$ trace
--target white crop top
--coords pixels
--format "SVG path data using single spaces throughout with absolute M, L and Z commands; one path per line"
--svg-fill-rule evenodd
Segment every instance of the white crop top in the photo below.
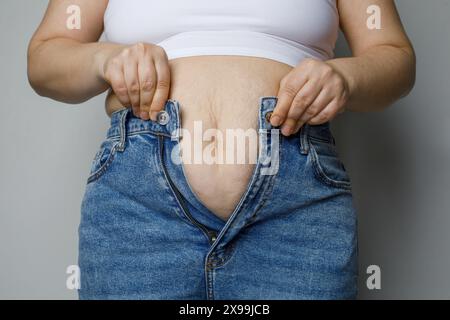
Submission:
M 333 52 L 338 35 L 339 19 L 335 0 L 175 0 L 110 0 L 104 16 L 105 37 L 108 41 L 125 44 L 143 42 L 156 44 L 164 48 L 169 59 L 191 56 L 206 55 L 234 55 L 260 57 L 279 61 L 295 67 L 302 59 L 310 57 L 322 60 L 330 59 L 334 56 Z

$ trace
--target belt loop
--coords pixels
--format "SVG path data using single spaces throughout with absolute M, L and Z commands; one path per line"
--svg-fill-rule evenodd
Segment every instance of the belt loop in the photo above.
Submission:
M 127 108 L 120 116 L 119 130 L 120 132 L 120 140 L 117 146 L 117 150 L 121 152 L 123 152 L 125 149 L 126 133 L 126 124 L 127 116 L 130 111 L 130 108 Z
M 303 154 L 308 154 L 309 150 L 308 132 L 309 126 L 308 124 L 304 124 L 301 128 L 300 133 L 300 152 Z

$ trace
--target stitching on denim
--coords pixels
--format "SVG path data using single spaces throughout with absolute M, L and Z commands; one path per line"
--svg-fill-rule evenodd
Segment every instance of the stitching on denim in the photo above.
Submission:
M 173 136 L 162 132 L 159 132 L 151 130 L 141 130 L 139 131 L 132 131 L 127 133 L 126 136 L 132 136 L 140 134 L 147 133 L 151 134 L 157 137 L 158 136 L 162 136 L 170 138 Z M 120 138 L 120 134 L 116 134 L 112 135 L 109 135 L 108 138 L 115 139 Z
M 222 268 L 228 264 L 232 259 L 234 257 L 237 250 L 235 249 L 236 245 L 237 244 L 231 243 L 233 244 L 229 244 L 228 252 L 230 252 L 231 253 L 227 255 L 226 259 L 223 259 L 223 262 L 219 264 L 215 265 L 214 269 L 218 269 Z
M 266 201 L 268 197 L 264 198 L 265 193 L 268 185 L 272 184 L 270 179 L 268 182 L 263 184 L 264 181 L 260 181 L 259 185 L 260 189 L 261 187 L 265 187 L 263 190 L 263 194 L 260 201 L 261 201 L 256 208 L 251 216 L 247 218 L 247 220 L 243 226 L 241 227 L 243 228 L 247 226 L 255 219 L 258 212 L 264 204 Z M 249 201 L 253 200 L 253 198 L 250 199 L 250 197 L 246 197 L 242 203 L 242 204 L 239 210 L 240 211 L 247 205 Z M 234 221 L 230 224 L 230 228 L 232 228 L 236 223 L 236 219 L 234 219 Z M 256 184 L 253 184 L 252 187 L 253 188 Z
M 275 186 L 276 177 L 278 177 L 278 172 L 274 175 L 270 176 L 270 179 L 263 184 L 265 188 L 262 192 L 261 198 L 258 205 L 255 209 L 253 213 L 248 219 L 246 223 L 244 224 L 243 228 L 244 228 L 250 225 L 256 219 L 258 214 L 262 209 L 265 205 L 270 196 L 269 195 L 273 190 L 274 184 Z M 279 166 L 281 166 L 281 153 L 283 141 L 283 139 L 279 135 L 279 139 L 278 158 Z
M 181 204 L 180 201 L 176 195 L 175 191 L 174 191 L 169 182 L 169 179 L 165 171 L 162 166 L 163 166 L 163 159 L 160 150 L 158 150 L 158 154 L 159 164 L 158 168 L 160 173 L 164 177 L 166 189 L 165 188 L 166 191 L 172 199 L 173 200 L 174 199 L 177 204 L 176 209 L 177 215 L 183 222 L 192 227 L 195 227 L 189 220 L 186 216 L 183 209 Z M 161 148 L 160 143 L 164 143 L 164 141 L 159 139 L 158 140 L 158 149 Z M 201 232 L 205 237 L 209 244 L 209 238 L 202 232 Z
M 324 171 L 320 164 L 319 158 L 314 146 L 311 143 L 310 146 L 312 159 L 312 163 L 314 168 L 314 172 L 319 179 L 323 182 L 334 187 L 341 187 L 345 189 L 351 190 L 351 182 L 334 180 L 335 179 L 330 178 Z
M 181 129 L 182 131 L 181 125 L 180 110 L 180 106 L 178 101 L 173 99 L 174 100 L 170 100 L 174 106 L 175 108 L 175 113 L 176 117 L 175 121 L 176 131 L 176 136 L 174 136 L 178 139 L 180 139 L 182 134 Z M 170 133 L 169 135 L 172 139 L 173 137 L 173 133 Z
M 247 188 L 244 194 L 241 198 L 235 209 L 231 215 L 228 219 L 226 223 L 219 233 L 216 241 L 212 245 L 207 255 L 207 257 L 215 250 L 219 241 L 223 238 L 230 228 L 234 225 L 239 212 L 241 212 L 245 204 L 248 200 L 248 195 L 251 189 L 255 185 L 257 178 L 257 174 L 261 166 L 259 161 L 254 169 L 255 172 L 252 174 L 252 178 L 248 185 L 250 188 Z
M 309 137 L 310 139 L 326 143 L 332 144 L 334 145 L 333 141 L 333 137 L 332 137 L 329 139 L 327 139 L 311 135 L 309 135 Z
M 106 170 L 110 165 L 115 157 L 116 150 L 118 143 L 116 142 L 111 149 L 111 150 L 104 164 L 102 165 L 87 178 L 87 184 L 88 184 L 97 180 L 106 172 Z M 104 152 L 103 150 L 102 154 L 103 156 Z M 99 158 L 97 161 L 100 160 Z
M 335 180 L 328 177 L 323 170 L 323 169 L 319 163 L 318 160 L 314 160 L 313 163 L 316 170 L 315 171 L 317 177 L 322 181 L 334 187 L 340 187 L 351 190 L 351 184 L 347 182 Z
M 206 271 L 206 275 L 207 293 L 207 299 L 210 300 L 214 300 L 214 283 L 215 273 L 213 268 L 211 269 L 207 269 Z
M 231 215 L 224 226 L 220 231 L 217 237 L 217 239 L 212 245 L 206 257 L 207 259 L 216 249 L 218 244 L 226 235 L 229 231 L 236 223 L 236 219 L 238 215 L 250 200 L 250 192 L 257 184 L 259 179 L 258 174 L 260 172 L 262 165 L 260 161 L 257 161 L 257 164 L 256 164 L 247 188 Z M 260 108 L 259 113 L 259 121 L 264 121 L 261 110 Z M 259 134 L 264 130 L 262 123 L 259 128 Z M 269 98 L 265 99 L 261 99 L 260 106 L 266 100 L 271 99 Z M 260 137 L 258 134 L 258 140 Z
M 270 176 L 271 179 L 268 181 L 260 181 L 260 188 L 262 184 L 264 188 L 265 187 L 262 191 L 263 193 L 261 197 L 261 202 L 266 201 L 268 197 L 264 198 L 266 194 L 268 184 L 269 186 L 272 182 L 272 187 L 273 185 L 273 178 L 277 176 L 278 176 L 278 172 L 275 174 Z M 281 158 L 282 140 L 280 135 L 278 135 L 278 166 L 280 166 L 281 162 Z M 242 207 L 243 207 L 250 201 L 249 197 L 246 197 L 242 203 Z M 260 171 L 264 168 L 260 165 L 258 169 L 259 175 L 260 177 Z M 259 180 L 255 180 L 255 183 L 253 186 L 257 184 L 256 183 Z M 270 152 L 273 152 L 272 147 Z M 268 134 L 270 133 L 265 132 Z M 266 142 L 267 144 L 267 139 Z M 272 144 L 272 139 L 271 142 Z
M 127 116 L 129 112 L 129 110 L 127 110 L 121 114 L 119 129 L 120 141 L 118 148 L 118 151 L 123 152 L 125 149 L 125 144 L 127 135 L 126 128 L 126 124 Z
M 299 138 L 300 140 L 300 152 L 305 155 L 308 154 L 309 150 L 309 145 L 307 137 L 308 137 L 308 125 L 301 126 Z
M 100 159 L 102 158 L 105 152 L 106 148 L 100 148 L 102 149 L 98 150 L 94 157 L 94 164 Z
M 113 144 L 109 155 L 104 164 L 100 166 L 101 167 L 91 174 L 89 176 L 87 179 L 87 184 L 88 184 L 100 178 L 106 171 L 106 170 L 112 162 L 115 156 L 116 151 L 123 152 L 125 148 L 126 132 L 126 117 L 128 113 L 128 109 L 124 109 L 118 110 L 115 112 L 126 110 L 120 116 L 119 140 Z M 114 137 L 110 137 L 106 136 L 106 141 L 111 140 L 109 141 L 114 141 L 118 138 Z M 101 157 L 104 153 L 103 149 Z M 98 159 L 99 160 L 102 158 Z
M 212 244 L 206 256 L 207 259 L 214 251 L 217 247 L 217 245 L 226 235 L 229 231 L 236 223 L 236 219 L 238 215 L 242 210 L 250 199 L 249 198 L 250 192 L 256 185 L 259 179 L 258 174 L 262 166 L 261 162 L 257 160 L 257 163 L 252 174 L 251 179 L 246 190 L 242 196 L 234 210 L 223 227 L 220 231 L 217 236 L 217 240 Z

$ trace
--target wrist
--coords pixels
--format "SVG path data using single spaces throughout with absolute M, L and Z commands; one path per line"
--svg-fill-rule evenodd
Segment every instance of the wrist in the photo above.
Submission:
M 329 60 L 324 62 L 326 63 L 332 67 L 342 78 L 345 82 L 348 94 L 348 100 L 351 100 L 357 90 L 357 82 L 353 74 L 348 70 L 346 70 L 345 66 L 341 66 L 339 65 L 339 61 L 340 60 L 337 59 L 333 60 Z
M 106 82 L 105 72 L 106 70 L 106 65 L 111 56 L 113 56 L 115 52 L 122 49 L 125 46 L 113 44 L 108 44 L 104 43 L 106 44 L 102 44 L 94 54 L 93 62 L 94 64 L 94 71 L 98 80 Z
M 104 71 L 104 67 L 107 59 L 106 48 L 102 47 L 100 47 L 94 54 L 94 58 L 93 60 L 94 66 L 93 66 L 95 74 L 97 79 L 101 81 L 105 81 Z
M 351 73 L 343 73 L 342 75 L 345 80 L 347 84 L 348 94 L 348 98 L 349 102 L 355 95 L 356 90 L 357 92 L 357 82 L 356 80 Z

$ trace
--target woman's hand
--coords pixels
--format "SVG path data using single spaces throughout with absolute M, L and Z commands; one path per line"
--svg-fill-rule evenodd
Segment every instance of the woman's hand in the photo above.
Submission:
M 343 112 L 349 96 L 350 95 L 348 81 L 329 64 L 322 61 L 311 59 L 305 59 L 281 80 L 277 105 L 270 119 L 272 126 L 281 126 L 281 131 L 283 135 L 288 136 L 297 132 L 306 123 L 313 125 L 322 124 L 334 118 L 338 113 Z
M 102 78 L 109 84 L 123 106 L 131 106 L 135 116 L 139 117 L 145 120 L 151 119 L 155 121 L 158 112 L 163 110 L 169 95 L 170 85 L 170 70 L 167 56 L 163 48 L 150 44 L 139 43 L 131 46 L 121 46 L 110 51 L 101 62 L 100 71 Z

